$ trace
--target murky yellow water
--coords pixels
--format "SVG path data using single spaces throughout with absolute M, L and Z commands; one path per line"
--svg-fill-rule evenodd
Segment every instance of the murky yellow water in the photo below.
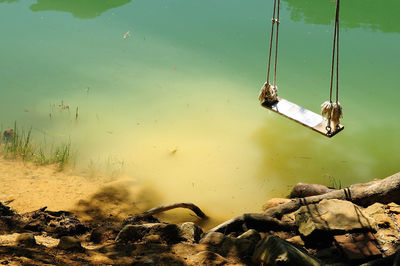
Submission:
M 400 29 L 392 13 L 400 4 L 392 0 L 384 6 L 371 1 L 354 0 L 342 4 L 340 102 L 344 105 L 344 131 L 332 139 L 325 138 L 260 107 L 257 100 L 258 91 L 265 79 L 266 54 L 272 4 L 268 1 L 245 2 L 241 1 L 127 1 L 22 1 L 0 1 L 1 60 L 0 65 L 0 120 L 3 128 L 11 127 L 15 121 L 26 127 L 33 126 L 36 139 L 47 143 L 71 141 L 76 154 L 76 167 L 90 174 L 98 168 L 107 168 L 125 173 L 140 182 L 154 186 L 159 203 L 184 201 L 194 202 L 213 215 L 227 217 L 244 212 L 258 211 L 267 198 L 285 195 L 296 182 L 307 182 L 347 185 L 389 175 L 399 170 L 400 133 L 398 100 L 400 96 L 398 84 Z M 303 2 L 287 0 L 282 2 L 278 82 L 280 95 L 316 112 L 328 96 L 332 36 L 334 4 L 330 1 L 311 0 Z M 371 20 L 371 13 L 379 15 L 380 19 Z M 61 103 L 70 108 L 62 111 Z M 123 37 L 130 30 L 130 35 Z

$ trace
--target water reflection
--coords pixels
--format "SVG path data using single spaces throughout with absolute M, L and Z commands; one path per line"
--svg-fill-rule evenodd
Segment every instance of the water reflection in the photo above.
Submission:
M 351 28 L 368 28 L 388 33 L 391 33 L 395 32 L 400 33 L 400 25 L 397 21 L 398 11 L 400 8 L 400 2 L 395 0 L 380 1 L 372 0 L 352 0 L 350 1 L 343 1 L 341 4 L 341 23 L 342 27 Z M 335 1 L 329 0 L 324 1 L 318 0 L 306 0 L 302 1 L 294 0 L 283 0 L 291 13 L 291 19 L 294 21 L 299 21 L 303 20 L 307 23 L 328 25 L 333 23 L 335 5 Z
M 33 11 L 54 11 L 67 12 L 71 13 L 74 17 L 83 19 L 87 19 L 94 18 L 111 9 L 119 7 L 129 3 L 132 0 L 67 0 L 69 1 L 61 0 L 37 0 L 37 3 L 31 5 L 30 8 Z M 10 3 L 17 2 L 20 0 L 0 0 L 0 3 Z

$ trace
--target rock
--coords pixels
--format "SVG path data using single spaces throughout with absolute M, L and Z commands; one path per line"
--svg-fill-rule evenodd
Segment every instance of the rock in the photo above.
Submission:
M 8 129 L 4 131 L 3 134 L 3 139 L 5 142 L 9 142 L 13 141 L 15 134 L 14 135 L 14 130 L 12 129 Z
M 63 236 L 67 236 L 80 235 L 87 232 L 89 229 L 75 217 L 71 216 L 71 212 L 59 211 L 60 212 L 45 211 L 46 207 L 36 211 L 26 213 L 21 215 L 22 219 L 21 220 L 22 226 L 21 224 L 22 229 L 31 231 L 36 232 L 42 232 L 44 231 L 53 236 L 57 238 Z
M 179 226 L 175 224 L 153 223 L 148 224 L 138 225 L 126 225 L 118 234 L 115 241 L 120 241 L 125 242 L 130 241 L 134 242 L 138 241 L 147 235 L 158 235 L 165 241 L 169 243 L 176 243 L 183 239 L 181 237 L 181 232 Z
M 32 247 L 37 245 L 34 235 L 31 233 L 22 233 L 21 235 L 20 233 L 16 239 L 16 244 L 22 246 L 28 247 Z
M 262 206 L 263 211 L 265 211 L 270 208 L 275 207 L 281 204 L 286 203 L 291 201 L 291 199 L 281 198 L 273 198 L 269 200 Z
M 118 234 L 115 240 L 116 241 L 120 241 L 125 242 L 130 241 L 135 242 L 139 240 L 145 235 L 146 229 L 141 225 L 127 225 L 122 228 L 122 229 Z
M 180 225 L 180 232 L 181 230 L 180 236 L 188 241 L 192 242 L 193 243 L 197 243 L 200 239 L 201 235 L 203 234 L 203 230 L 198 226 L 195 224 L 191 222 L 187 222 Z
M 227 263 L 228 263 L 227 259 L 216 253 L 209 251 L 203 251 L 198 253 L 193 256 L 189 257 L 187 262 L 191 265 L 223 265 Z
M 247 239 L 227 238 L 226 238 L 222 245 L 221 250 L 221 254 L 231 256 L 237 256 L 243 258 L 247 257 L 251 257 L 252 254 L 256 245 L 256 243 L 252 241 Z
M 303 246 L 305 245 L 304 241 L 302 240 L 300 236 L 295 236 L 286 240 L 291 243 L 296 245 Z
M 147 235 L 143 237 L 143 241 L 147 243 L 155 243 L 159 244 L 163 242 L 161 236 L 159 235 Z
M 253 229 L 251 229 L 247 231 L 239 236 L 238 235 L 238 239 L 246 239 L 251 241 L 255 243 L 257 243 L 261 240 L 261 236 L 260 233 Z
M 296 213 L 296 223 L 299 227 L 299 231 L 302 235 L 307 236 L 317 229 L 327 231 L 349 231 L 359 229 L 372 230 L 373 219 L 371 219 L 364 213 L 360 207 L 348 201 L 333 199 L 327 200 L 325 199 L 317 204 L 311 204 L 306 206 L 302 206 Z
M 344 252 L 349 260 L 357 260 L 380 256 L 382 254 L 376 245 L 376 238 L 372 233 L 368 232 L 369 233 L 355 233 L 351 234 L 339 235 L 334 236 L 337 244 Z
M 15 214 L 11 209 L 10 207 L 3 205 L 0 201 L 0 217 L 3 216 L 13 216 Z
M 395 213 L 396 214 L 400 214 L 400 205 L 399 205 L 395 203 L 390 203 L 386 206 L 389 208 L 389 212 Z
M 301 198 L 310 196 L 319 195 L 325 194 L 335 190 L 326 186 L 318 184 L 314 184 L 298 183 L 292 190 L 289 197 L 292 198 Z
M 205 244 L 209 246 L 211 250 L 216 252 L 224 256 L 229 255 L 242 257 L 244 256 L 251 255 L 254 249 L 255 245 L 253 241 L 246 239 L 241 238 L 241 239 L 225 236 L 224 234 L 217 232 L 207 232 L 199 242 L 201 244 Z
M 105 237 L 105 229 L 101 227 L 100 227 L 93 229 L 90 235 L 90 241 L 96 244 L 102 243 L 104 241 Z
M 343 257 L 343 255 L 340 249 L 336 248 L 335 246 L 331 246 L 331 247 L 318 250 L 317 251 L 315 255 L 315 257 L 316 257 L 325 263 L 322 265 L 339 266 L 346 266 L 349 264 L 342 263 L 340 262 L 344 262 L 348 261 L 348 259 Z
M 389 256 L 382 258 L 370 261 L 359 266 L 400 266 L 400 250 L 397 251 L 397 252 Z
M 76 251 L 82 251 L 85 249 L 81 246 L 81 242 L 79 239 L 69 236 L 64 236 L 62 237 L 61 237 L 59 242 L 57 246 L 57 248 L 65 250 Z
M 376 203 L 364 209 L 364 213 L 373 220 L 373 225 L 376 231 L 374 234 L 376 240 L 379 244 L 381 249 L 385 251 L 385 255 L 389 255 L 394 253 L 397 249 L 398 243 L 398 239 L 400 239 L 400 232 L 397 225 L 399 221 L 396 212 L 397 208 L 397 204 L 391 203 L 385 206 L 384 204 Z
M 199 242 L 201 244 L 206 244 L 216 246 L 218 246 L 222 244 L 226 237 L 224 234 L 217 232 L 208 232 L 206 233 L 205 233 Z
M 296 247 L 288 242 L 278 237 L 271 235 L 262 239 L 257 245 L 253 254 L 252 259 L 255 264 L 260 265 L 292 265 L 313 266 L 322 265 L 316 258 L 314 258 L 301 249 Z

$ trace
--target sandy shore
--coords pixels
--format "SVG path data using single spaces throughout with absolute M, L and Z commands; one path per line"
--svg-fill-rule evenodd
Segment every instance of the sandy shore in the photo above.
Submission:
M 78 213 L 99 216 L 100 212 L 109 214 L 125 216 L 131 213 L 135 213 L 139 209 L 146 208 L 148 204 L 141 204 L 134 203 L 136 196 L 140 196 L 143 189 L 134 185 L 134 180 L 122 177 L 117 180 L 111 182 L 105 178 L 99 177 L 95 179 L 75 174 L 71 171 L 66 170 L 62 172 L 58 171 L 55 166 L 40 166 L 30 163 L 26 163 L 16 160 L 8 160 L 0 157 L 0 202 L 13 201 L 7 205 L 20 213 L 36 210 L 45 206 L 50 210 L 72 210 Z

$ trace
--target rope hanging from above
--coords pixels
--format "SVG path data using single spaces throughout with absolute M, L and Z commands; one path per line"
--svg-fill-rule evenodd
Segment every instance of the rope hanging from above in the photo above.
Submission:
M 321 106 L 321 110 L 322 116 L 327 116 L 327 124 L 326 129 L 328 133 L 335 132 L 339 127 L 340 120 L 343 116 L 343 109 L 341 104 L 340 104 L 338 95 L 339 89 L 338 81 L 339 71 L 339 19 L 340 4 L 340 0 L 336 0 L 336 10 L 334 30 L 333 46 L 332 59 L 331 76 L 330 89 L 330 94 L 329 101 L 325 101 Z M 334 77 L 336 75 L 336 98 L 335 102 L 332 102 L 333 87 Z M 336 73 L 334 73 L 335 67 L 336 65 Z
M 270 40 L 269 48 L 269 52 L 266 81 L 262 87 L 259 94 L 258 98 L 260 103 L 267 102 L 268 104 L 272 104 L 278 101 L 278 98 L 276 82 L 277 65 L 278 47 L 279 25 L 280 23 L 279 18 L 280 4 L 280 0 L 274 0 L 273 14 L 272 21 L 272 26 Z M 272 52 L 274 37 L 274 30 L 276 25 L 275 47 L 274 66 L 274 72 L 273 85 L 269 81 L 271 64 Z

